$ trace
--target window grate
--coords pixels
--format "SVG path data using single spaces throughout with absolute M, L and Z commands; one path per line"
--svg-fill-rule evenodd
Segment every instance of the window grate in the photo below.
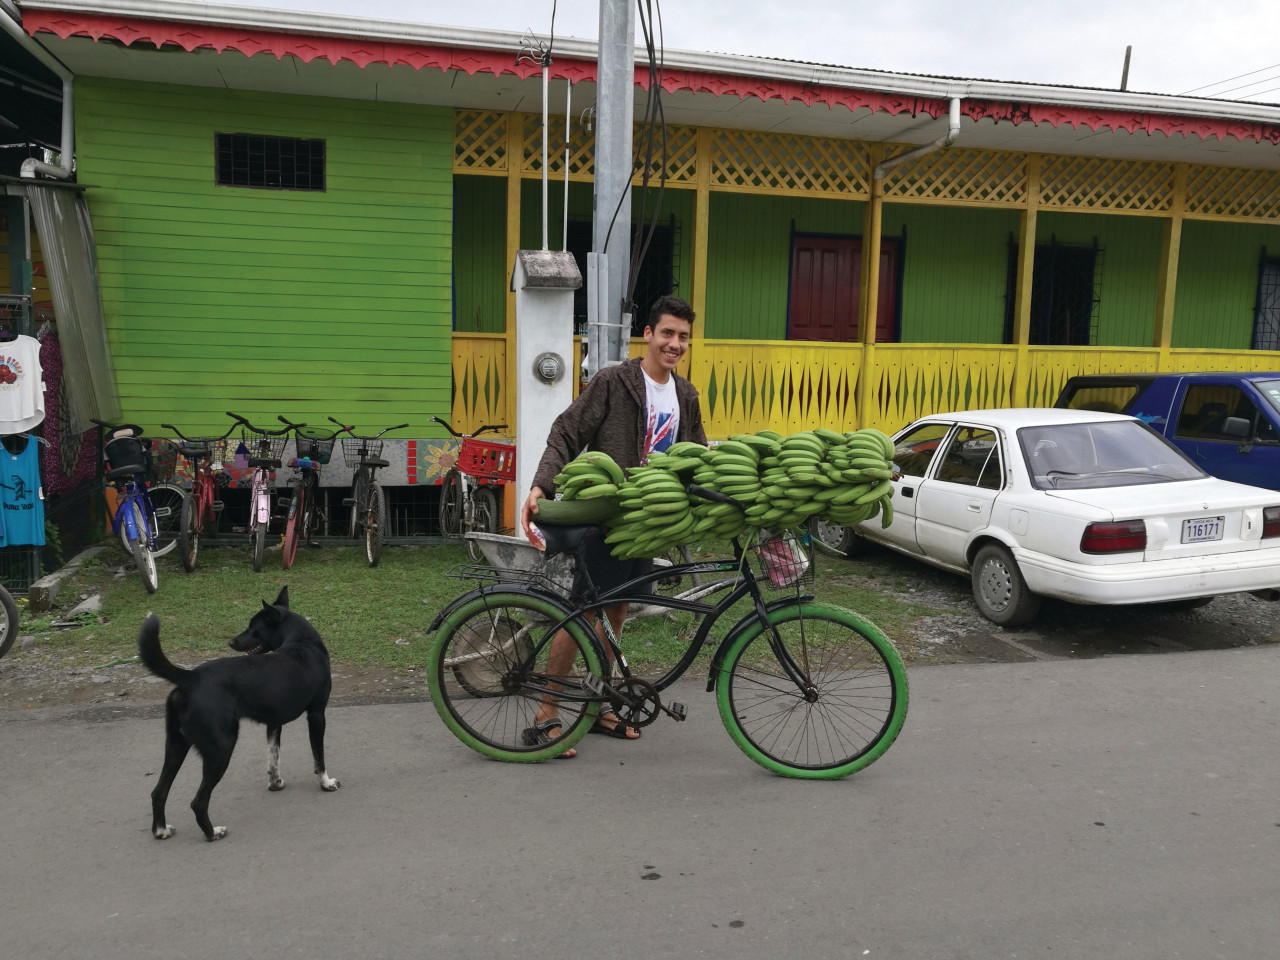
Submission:
M 1268 256 L 1265 248 L 1263 248 L 1259 266 L 1258 289 L 1253 328 L 1251 350 L 1280 350 L 1280 258 Z
M 1092 245 L 1065 244 L 1053 238 L 1047 243 L 1037 243 L 1035 248 L 1031 296 L 1031 312 L 1028 342 L 1033 345 L 1066 345 L 1081 346 L 1096 345 L 1103 253 L 1095 238 Z M 1018 241 L 1010 234 L 1008 253 L 1004 343 L 1012 343 L 1015 317 L 1016 285 L 1019 258 Z
M 267 189 L 321 191 L 326 190 L 326 168 L 325 141 L 321 139 L 304 139 L 239 133 L 235 134 L 217 133 L 215 137 L 215 181 L 217 185 Z

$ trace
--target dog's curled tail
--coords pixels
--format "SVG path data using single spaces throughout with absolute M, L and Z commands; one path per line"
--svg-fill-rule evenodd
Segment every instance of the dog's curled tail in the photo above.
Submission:
M 155 675 L 179 686 L 193 672 L 174 664 L 164 655 L 159 642 L 160 622 L 153 612 L 145 618 L 138 640 L 140 660 Z

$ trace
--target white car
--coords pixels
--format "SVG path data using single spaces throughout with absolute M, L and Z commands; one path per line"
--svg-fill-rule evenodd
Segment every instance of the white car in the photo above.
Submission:
M 870 540 L 942 568 L 971 576 L 975 600 L 984 617 L 1009 627 L 1032 620 L 1043 596 L 1086 604 L 1125 604 L 1193 600 L 1226 593 L 1264 591 L 1280 586 L 1280 492 L 1212 478 L 1139 420 L 1121 415 L 1068 409 L 1016 408 L 959 412 L 921 418 L 894 435 L 895 462 L 902 475 L 893 481 L 893 522 L 885 529 L 879 516 L 845 532 L 844 547 L 853 556 Z

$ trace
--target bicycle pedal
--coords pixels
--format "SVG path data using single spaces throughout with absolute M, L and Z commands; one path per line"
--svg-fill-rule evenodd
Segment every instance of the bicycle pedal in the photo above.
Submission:
M 216 500 L 212 502 L 211 507 L 213 511 L 218 512 L 222 511 L 225 505 L 223 501 Z
M 664 706 L 664 708 L 670 717 L 677 721 L 683 721 L 687 719 L 687 709 L 684 704 L 677 702 L 672 702 Z
M 582 681 L 582 687 L 591 697 L 603 697 L 605 694 L 606 686 L 604 681 L 600 678 L 593 675 L 585 677 Z
M 356 505 L 356 501 L 355 498 L 347 497 L 349 498 L 344 498 L 341 502 L 343 507 L 351 507 Z
M 288 508 L 292 502 L 292 497 L 278 497 L 277 500 L 277 506 Z

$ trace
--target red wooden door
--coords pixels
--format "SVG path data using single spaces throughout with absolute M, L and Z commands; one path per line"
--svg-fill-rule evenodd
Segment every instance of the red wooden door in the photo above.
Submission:
M 859 293 L 862 238 L 795 236 L 793 246 L 788 338 L 794 340 L 853 342 L 859 339 Z M 880 342 L 891 342 L 894 338 L 899 250 L 899 240 L 882 240 L 876 339 Z

